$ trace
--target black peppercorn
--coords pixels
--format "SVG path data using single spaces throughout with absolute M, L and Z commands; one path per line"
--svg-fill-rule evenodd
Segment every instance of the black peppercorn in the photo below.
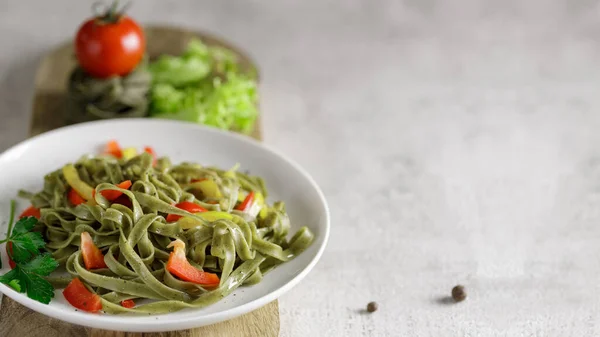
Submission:
M 456 302 L 460 302 L 466 299 L 466 293 L 463 285 L 457 285 L 451 290 L 452 297 Z
M 375 312 L 378 308 L 378 304 L 375 302 L 369 302 L 367 306 L 367 311 L 370 313 Z

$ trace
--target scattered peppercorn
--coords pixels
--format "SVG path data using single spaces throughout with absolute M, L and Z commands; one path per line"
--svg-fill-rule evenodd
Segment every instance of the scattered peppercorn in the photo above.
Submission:
M 378 308 L 378 304 L 375 302 L 369 302 L 367 306 L 367 311 L 370 313 L 377 311 Z
M 456 302 L 460 302 L 466 299 L 466 293 L 463 285 L 456 285 L 452 290 L 451 295 L 452 293 L 452 297 Z

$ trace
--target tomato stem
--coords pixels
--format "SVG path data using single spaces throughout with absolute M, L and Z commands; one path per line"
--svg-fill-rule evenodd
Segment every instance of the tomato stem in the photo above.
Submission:
M 92 7 L 92 11 L 96 17 L 100 22 L 105 24 L 118 22 L 119 20 L 130 6 L 132 2 L 128 1 L 119 10 L 119 0 L 114 0 L 110 6 L 106 6 L 103 2 L 97 2 L 93 3 Z

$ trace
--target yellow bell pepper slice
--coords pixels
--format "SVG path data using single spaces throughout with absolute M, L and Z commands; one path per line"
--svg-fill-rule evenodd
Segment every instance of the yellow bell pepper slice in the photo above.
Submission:
M 205 220 L 211 222 L 223 219 L 229 220 L 233 220 L 233 215 L 226 212 L 220 211 L 210 211 L 206 212 L 195 213 L 196 216 L 200 217 Z M 176 223 L 183 229 L 190 229 L 198 226 L 202 224 L 202 221 L 192 217 L 186 216 L 179 219 Z
M 93 188 L 83 181 L 80 178 L 76 169 L 73 164 L 67 164 L 62 168 L 62 172 L 68 184 L 82 197 L 87 200 L 93 199 Z
M 234 218 L 233 217 L 230 213 L 221 211 L 207 211 L 209 212 L 205 212 L 197 213 L 196 215 L 210 222 L 219 220 L 224 219 L 230 220 Z
M 239 169 L 240 165 L 239 163 L 236 163 L 232 168 L 224 173 L 224 175 L 225 177 L 236 178 L 236 171 Z
M 264 197 L 261 192 L 256 192 L 255 194 L 254 201 L 256 205 L 259 205 L 260 209 L 259 213 L 259 217 L 264 218 L 268 215 L 268 211 Z
M 190 184 L 188 187 L 192 189 L 197 189 L 201 191 L 205 197 L 217 199 L 222 198 L 222 194 L 218 187 L 217 183 L 210 179 L 207 179 L 199 181 Z
M 122 158 L 126 160 L 128 160 L 136 156 L 137 155 L 137 151 L 135 147 L 129 147 L 122 150 Z

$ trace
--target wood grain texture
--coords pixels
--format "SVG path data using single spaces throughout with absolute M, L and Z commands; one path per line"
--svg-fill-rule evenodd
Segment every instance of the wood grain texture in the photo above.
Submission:
M 199 328 L 178 331 L 157 333 L 139 333 L 119 332 L 89 328 L 57 320 L 31 310 L 3 295 L 0 311 L 0 336 L 5 337 L 196 337 L 273 336 L 279 336 L 279 309 L 278 302 L 274 301 L 265 306 L 247 314 L 227 321 Z
M 0 310 L 0 337 L 113 337 L 159 337 L 266 336 L 279 336 L 279 308 L 277 300 L 248 314 L 220 323 L 195 329 L 158 333 L 136 333 L 118 332 L 88 328 L 56 320 L 31 310 L 3 295 Z M 41 62 L 35 76 L 35 88 L 30 135 L 35 135 L 66 125 L 63 113 L 66 96 L 66 83 L 70 72 L 75 65 L 71 43 L 67 43 L 50 52 Z M 172 27 L 158 26 L 150 26 L 145 28 L 148 44 L 148 53 L 151 59 L 163 53 L 176 54 L 181 53 L 190 39 L 196 37 L 211 45 L 219 45 L 233 50 L 240 55 L 242 68 L 248 70 L 256 70 L 253 61 L 246 55 L 235 47 L 213 36 Z M 261 139 L 260 119 L 256 124 L 252 137 Z

